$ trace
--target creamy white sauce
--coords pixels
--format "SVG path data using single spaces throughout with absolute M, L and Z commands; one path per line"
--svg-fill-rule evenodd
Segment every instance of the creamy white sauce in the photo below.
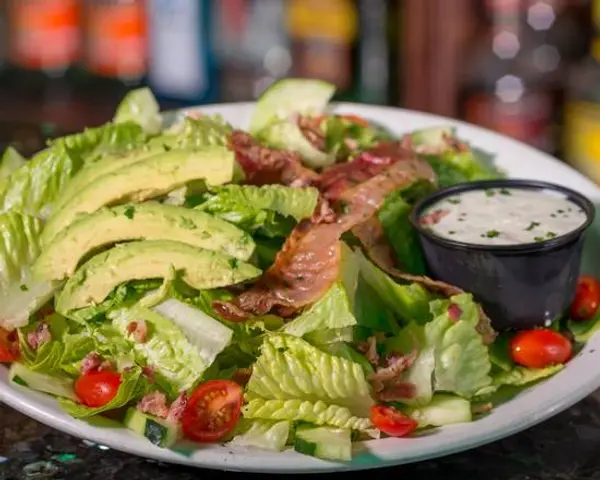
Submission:
M 429 207 L 420 217 L 420 223 L 438 236 L 472 244 L 489 245 L 515 245 L 543 241 L 569 233 L 583 224 L 587 218 L 586 213 L 576 204 L 560 193 L 549 190 L 538 190 L 522 188 L 495 188 L 484 190 L 470 190 L 443 199 Z

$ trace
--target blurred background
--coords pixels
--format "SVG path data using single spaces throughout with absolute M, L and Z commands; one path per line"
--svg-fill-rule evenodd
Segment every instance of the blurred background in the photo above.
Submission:
M 42 147 L 45 138 L 75 131 L 110 120 L 118 102 L 129 89 L 148 84 L 159 98 L 163 108 L 228 101 L 254 100 L 272 81 L 286 76 L 319 77 L 337 84 L 339 100 L 399 106 L 459 118 L 511 135 L 570 163 L 600 183 L 600 35 L 600 0 L 0 0 L 0 150 L 10 143 L 26 155 Z

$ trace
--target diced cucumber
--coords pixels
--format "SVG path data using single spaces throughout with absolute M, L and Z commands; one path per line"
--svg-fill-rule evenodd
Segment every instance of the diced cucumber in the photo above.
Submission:
M 352 448 L 351 435 L 350 429 L 344 429 L 328 427 L 312 427 L 304 426 L 296 428 L 294 443 L 294 448 L 297 452 L 329 460 L 333 460 L 350 461 Z
M 442 151 L 446 149 L 448 145 L 446 138 L 454 136 L 454 128 L 447 126 L 437 126 L 415 131 L 411 135 L 413 145 L 417 147 L 420 146 L 426 147 L 429 149 L 438 149 Z
M 409 409 L 407 412 L 411 417 L 419 423 L 419 427 L 433 426 L 433 427 L 451 424 L 468 422 L 472 421 L 472 414 L 470 401 L 460 397 L 446 394 L 436 394 L 428 405 L 418 408 Z
M 168 448 L 174 444 L 179 438 L 180 434 L 180 430 L 177 425 L 169 422 L 146 414 L 138 410 L 134 407 L 130 407 L 127 411 L 123 422 L 126 427 L 142 435 L 153 444 L 163 448 Z
M 260 97 L 250 123 L 250 133 L 255 134 L 261 130 L 274 120 L 288 118 L 295 113 L 306 115 L 315 115 L 322 112 L 335 92 L 335 86 L 325 81 L 310 79 L 292 79 L 281 80 L 270 86 Z
M 77 397 L 74 392 L 73 387 L 73 381 L 68 378 L 61 378 L 30 370 L 24 365 L 20 363 L 13 363 L 10 368 L 9 373 L 9 378 L 12 383 L 38 391 L 61 397 L 68 398 L 77 401 Z

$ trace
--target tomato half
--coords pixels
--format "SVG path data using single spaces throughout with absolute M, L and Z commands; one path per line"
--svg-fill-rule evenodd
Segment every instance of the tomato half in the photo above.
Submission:
M 19 356 L 18 337 L 15 331 L 8 331 L 4 329 L 0 328 L 0 363 L 10 363 L 18 360 Z
M 402 437 L 407 435 L 417 428 L 418 424 L 419 423 L 412 419 L 401 412 L 391 407 L 382 405 L 374 405 L 371 409 L 371 415 L 370 413 L 371 422 L 381 431 L 390 436 L 397 437 Z
M 566 337 L 554 330 L 543 328 L 539 328 L 520 332 L 513 337 L 510 343 L 510 350 L 512 359 L 516 363 L 529 368 L 544 368 L 553 365 L 562 364 L 570 359 L 572 351 L 572 344 Z
M 103 406 L 109 403 L 116 395 L 121 383 L 121 377 L 119 373 L 112 371 L 100 371 L 94 370 L 79 377 L 76 381 L 74 387 L 76 395 L 84 405 L 94 408 Z
M 600 303 L 600 285 L 596 279 L 588 275 L 584 275 L 579 278 L 574 299 L 571 305 L 571 317 L 575 320 L 587 320 L 594 316 L 598 310 Z
M 233 381 L 225 380 L 210 380 L 198 387 L 191 396 L 182 415 L 182 426 L 185 436 L 193 441 L 205 443 L 218 441 L 233 431 L 240 417 L 243 398 L 243 392 L 242 387 Z

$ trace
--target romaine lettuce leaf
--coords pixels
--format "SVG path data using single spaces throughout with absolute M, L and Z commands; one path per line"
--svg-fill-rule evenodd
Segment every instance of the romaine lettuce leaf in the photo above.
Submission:
M 409 216 L 413 208 L 411 204 L 403 198 L 403 191 L 401 190 L 387 196 L 384 203 L 377 213 L 378 218 L 389 242 L 393 249 L 400 269 L 405 272 L 415 274 L 424 274 L 426 271 L 424 258 L 420 244 L 418 234 L 409 221 Z
M 356 250 L 356 257 L 359 263 L 361 276 L 377 293 L 390 310 L 406 321 L 416 321 L 420 323 L 428 321 L 431 317 L 429 310 L 429 302 L 433 296 L 421 285 L 417 283 L 402 285 L 397 283 L 365 257 L 362 252 Z
M 435 360 L 434 383 L 435 391 L 442 391 L 451 392 L 469 398 L 493 382 L 490 376 L 491 364 L 487 347 L 483 344 L 482 339 L 476 329 L 479 319 L 477 307 L 470 294 L 452 296 L 449 300 L 435 300 L 431 302 L 431 309 L 434 319 L 424 326 L 426 343 L 435 346 Z M 452 318 L 451 312 L 461 313 L 458 320 Z
M 248 391 L 265 399 L 322 401 L 326 403 L 347 407 L 354 415 L 367 416 L 369 409 L 374 403 L 370 395 L 370 388 L 362 369 L 358 364 L 340 357 L 330 355 L 296 337 L 283 334 L 271 334 L 266 337 L 261 347 L 261 354 L 253 368 L 253 372 L 247 387 Z
M 285 325 L 282 330 L 285 333 L 299 337 L 301 337 L 310 332 L 323 329 L 339 329 L 357 324 L 356 320 L 350 309 L 348 296 L 342 283 L 338 281 L 329 289 L 327 293 L 295 319 Z
M 291 425 L 291 421 L 274 421 L 259 419 L 246 422 L 246 428 L 243 428 L 243 432 L 235 436 L 230 443 L 231 445 L 246 446 L 254 446 L 275 451 L 280 451 L 284 450 L 290 434 Z
M 322 401 L 313 402 L 302 400 L 268 400 L 261 398 L 252 398 L 243 408 L 243 417 L 250 419 L 283 420 L 308 422 L 318 425 L 328 425 L 340 428 L 347 428 L 361 431 L 365 431 L 373 428 L 370 419 L 354 416 L 348 408 L 333 404 L 328 404 Z
M 320 348 L 330 344 L 335 344 L 341 342 L 351 342 L 354 338 L 354 330 L 352 326 L 333 329 L 329 328 L 319 329 L 306 333 L 303 338 L 311 344 Z
M 158 103 L 151 90 L 147 87 L 142 87 L 131 91 L 127 93 L 118 106 L 113 120 L 115 124 L 130 122 L 134 122 L 140 125 L 147 134 L 156 134 L 160 132 L 162 125 L 162 118 L 160 114 L 160 108 Z
M 134 367 L 122 372 L 122 380 L 116 395 L 111 401 L 102 407 L 92 408 L 64 399 L 59 402 L 60 405 L 67 413 L 75 418 L 87 418 L 108 411 L 117 409 L 132 403 L 142 398 L 150 389 L 150 384 L 146 376 L 142 374 L 142 369 L 138 367 Z
M 359 326 L 368 329 L 373 332 L 380 332 L 396 334 L 400 331 L 400 327 L 394 313 L 380 297 L 375 289 L 361 277 L 359 277 L 356 294 L 354 311 L 355 317 Z
M 228 329 L 215 320 L 176 301 L 172 300 L 159 305 L 160 312 L 138 306 L 109 313 L 112 324 L 123 336 L 128 337 L 128 327 L 133 322 L 145 321 L 148 332 L 145 342 L 133 342 L 133 347 L 140 361 L 153 367 L 157 376 L 157 383 L 174 395 L 193 386 L 229 341 L 223 333 Z M 182 313 L 188 314 L 187 318 L 182 318 Z M 210 338 L 216 332 L 218 337 Z M 197 323 L 201 315 L 202 321 Z M 170 317 L 164 316 L 165 311 Z
M 21 156 L 17 150 L 10 146 L 5 149 L 5 150 L 0 161 L 0 180 L 9 177 L 12 173 L 23 165 L 24 165 L 26 161 L 24 157 Z
M 218 115 L 205 115 L 197 118 L 185 117 L 181 125 L 181 131 L 177 134 L 176 146 L 180 148 L 197 147 L 208 145 L 218 145 L 225 146 L 233 129 L 231 125 L 224 120 L 222 116 Z
M 567 329 L 571 332 L 576 342 L 583 343 L 581 344 L 587 343 L 590 339 L 600 328 L 600 309 L 593 318 L 584 321 L 569 319 L 566 324 Z
M 501 372 L 493 376 L 493 385 L 496 387 L 507 385 L 514 386 L 522 386 L 530 384 L 551 376 L 555 374 L 564 368 L 564 365 L 561 364 L 539 369 L 528 368 L 520 366 L 515 367 L 509 371 L 505 372 Z

